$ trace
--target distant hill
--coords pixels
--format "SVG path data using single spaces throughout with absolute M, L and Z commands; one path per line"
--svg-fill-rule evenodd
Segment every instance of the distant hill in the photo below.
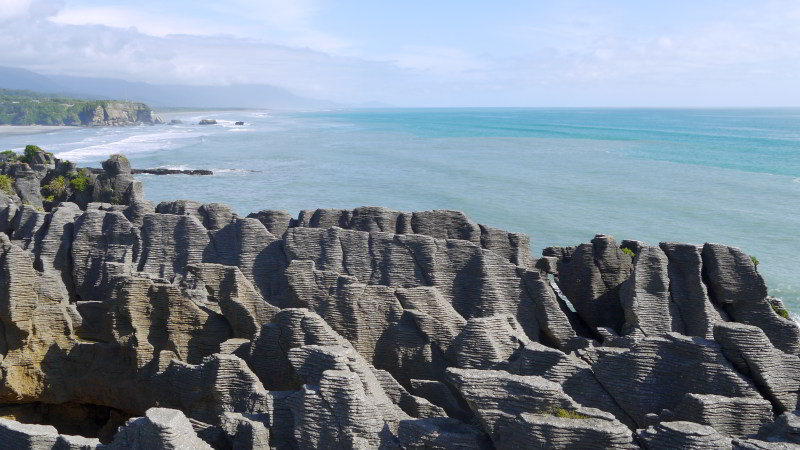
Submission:
M 5 67 L 0 67 L 0 88 L 13 89 L 22 89 L 43 92 L 51 92 L 84 98 L 103 99 L 122 99 L 146 103 L 154 107 L 223 108 L 273 108 L 282 109 L 325 108 L 338 106 L 332 102 L 301 97 L 279 87 L 259 84 L 220 86 L 158 85 L 107 78 L 78 77 L 55 75 L 46 76 L 22 69 Z
M 57 125 L 88 126 L 108 126 L 127 125 L 143 123 L 153 124 L 162 122 L 146 104 L 136 102 L 105 100 L 92 100 L 71 98 L 58 94 L 46 94 L 24 90 L 16 90 L 0 89 L 0 125 Z

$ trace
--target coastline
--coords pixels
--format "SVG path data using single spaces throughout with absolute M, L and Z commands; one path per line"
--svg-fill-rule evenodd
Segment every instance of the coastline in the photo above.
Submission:
M 33 135 L 68 129 L 76 129 L 80 127 L 65 125 L 56 126 L 36 125 L 0 125 L 0 135 Z

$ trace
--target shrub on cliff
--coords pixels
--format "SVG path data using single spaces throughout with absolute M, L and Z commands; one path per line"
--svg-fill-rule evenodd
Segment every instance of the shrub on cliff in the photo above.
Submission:
M 64 176 L 59 176 L 52 179 L 49 183 L 41 188 L 42 194 L 49 198 L 51 201 L 62 196 L 66 193 L 67 189 L 67 185 Z
M 17 160 L 18 156 L 14 151 L 10 150 L 8 150 L 0 152 L 0 161 L 4 161 L 13 162 Z
M 82 192 L 86 190 L 89 184 L 90 180 L 85 171 L 83 170 L 78 173 L 71 176 L 70 185 L 72 189 L 78 192 Z
M 622 249 L 623 253 L 624 253 L 632 258 L 636 257 L 635 256 L 635 252 L 629 248 L 625 247 L 623 248 Z
M 52 153 L 45 151 L 38 146 L 34 145 L 26 145 L 23 156 L 20 159 L 20 161 L 25 162 L 29 164 L 33 164 L 37 158 L 37 153 L 43 153 L 48 156 L 44 160 L 52 159 L 53 155 Z M 42 160 L 40 158 L 40 163 Z
M 24 150 L 24 158 L 23 156 L 24 161 L 28 162 L 30 163 L 33 159 L 37 151 L 38 152 L 42 152 L 43 150 L 39 147 L 35 145 L 26 145 L 25 149 Z
M 9 176 L 5 175 L 0 175 L 0 190 L 9 196 L 14 194 L 13 185 L 13 180 Z

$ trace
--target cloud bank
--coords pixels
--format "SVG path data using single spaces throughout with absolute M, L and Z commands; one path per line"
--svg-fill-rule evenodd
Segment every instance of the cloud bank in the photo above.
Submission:
M 408 38 L 393 37 L 376 30 L 380 22 L 351 27 L 350 31 L 332 30 L 323 23 L 332 6 L 318 1 L 240 0 L 203 4 L 176 1 L 166 5 L 154 2 L 89 4 L 39 0 L 0 0 L 0 65 L 20 67 L 48 74 L 110 77 L 161 84 L 223 85 L 241 83 L 263 83 L 283 87 L 301 95 L 351 104 L 376 101 L 402 106 L 671 106 L 800 105 L 800 45 L 800 5 L 796 1 L 740 2 L 719 3 L 694 20 L 666 17 L 660 22 L 635 11 L 596 9 L 594 2 L 568 1 L 561 7 L 537 12 L 540 17 L 513 19 L 514 11 L 495 17 L 488 13 L 485 25 L 457 27 L 442 16 L 439 29 L 408 29 Z M 691 14 L 691 3 L 672 5 Z M 408 3 L 408 14 L 414 14 L 415 2 Z M 421 43 L 412 38 L 417 34 L 426 38 Z

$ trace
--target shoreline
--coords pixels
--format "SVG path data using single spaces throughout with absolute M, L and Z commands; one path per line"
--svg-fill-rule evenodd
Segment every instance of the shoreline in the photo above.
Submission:
M 63 125 L 58 126 L 38 125 L 0 125 L 0 135 L 33 135 L 69 129 L 77 129 L 82 127 Z

